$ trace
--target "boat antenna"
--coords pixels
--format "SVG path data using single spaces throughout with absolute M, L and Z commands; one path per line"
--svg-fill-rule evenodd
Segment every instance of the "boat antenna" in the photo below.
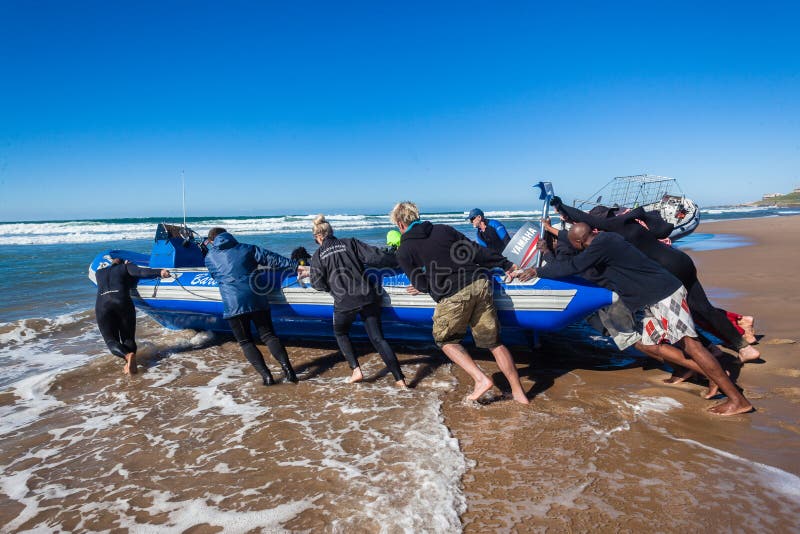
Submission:
M 186 213 L 185 190 L 185 177 L 183 169 L 181 172 L 182 186 L 182 197 L 183 219 L 183 227 L 185 232 L 186 226 Z

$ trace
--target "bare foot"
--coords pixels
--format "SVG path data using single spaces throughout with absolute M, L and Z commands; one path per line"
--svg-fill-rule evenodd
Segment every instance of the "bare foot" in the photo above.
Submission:
M 467 397 L 470 400 L 477 401 L 481 396 L 487 392 L 493 387 L 493 382 L 487 377 L 483 377 L 485 378 L 475 384 L 472 394 Z
M 689 369 L 684 368 L 680 368 L 675 370 L 672 375 L 668 378 L 663 380 L 664 383 L 669 384 L 676 384 L 684 382 L 691 379 L 696 374 Z
M 526 397 L 524 393 L 519 393 L 521 394 L 512 394 L 515 401 L 521 404 L 530 404 L 530 400 Z
M 740 359 L 742 363 L 759 359 L 760 355 L 759 351 L 752 346 L 748 345 L 740 350 L 738 354 Z
M 349 380 L 347 381 L 350 383 L 355 383 L 363 381 L 363 374 L 360 368 L 361 367 L 356 367 L 353 371 L 351 376 Z
M 737 403 L 732 400 L 727 400 L 729 401 L 710 407 L 708 411 L 717 415 L 724 416 L 728 416 L 751 412 L 754 410 L 753 406 L 749 403 L 745 401 L 744 403 Z
M 754 318 L 751 316 L 744 316 L 739 320 L 737 321 L 738 325 L 744 330 L 744 337 L 747 342 L 752 344 L 757 342 L 754 330 Z
M 126 362 L 123 370 L 125 374 L 133 375 L 137 373 L 138 370 L 136 357 L 135 353 L 128 353 L 125 357 Z
M 395 382 L 395 384 L 398 388 L 403 389 L 408 389 L 408 386 L 403 378 L 400 380 Z
M 720 393 L 720 389 L 718 385 L 713 381 L 709 380 L 709 387 L 707 392 L 703 396 L 703 398 L 709 400 L 715 397 Z M 726 376 L 730 377 L 730 372 L 725 369 Z
M 709 400 L 715 397 L 719 394 L 720 390 L 718 385 L 713 382 L 709 382 L 709 387 L 707 391 L 703 396 L 704 399 Z

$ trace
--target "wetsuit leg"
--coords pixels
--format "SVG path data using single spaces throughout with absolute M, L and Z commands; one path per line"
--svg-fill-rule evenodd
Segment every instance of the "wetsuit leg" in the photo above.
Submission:
M 136 321 L 136 313 L 134 305 L 132 301 L 126 303 L 124 308 L 121 312 L 120 337 L 123 345 L 128 353 L 137 353 L 137 346 L 135 341 Z
M 359 365 L 358 361 L 349 336 L 350 329 L 357 315 L 357 311 L 353 311 L 343 312 L 334 310 L 333 317 L 333 328 L 335 337 L 340 350 L 343 355 L 346 359 L 351 369 L 356 369 Z
M 250 314 L 252 320 L 256 327 L 260 338 L 265 344 L 274 358 L 279 362 L 284 372 L 286 379 L 292 382 L 296 382 L 297 378 L 289 360 L 287 352 L 283 344 L 275 334 L 270 310 L 260 310 Z
M 274 380 L 264 361 L 263 356 L 255 344 L 250 328 L 251 319 L 250 314 L 242 314 L 228 319 L 234 335 L 242 350 L 246 358 L 261 376 L 265 385 L 273 384 Z
M 725 312 L 714 307 L 710 302 L 699 280 L 695 279 L 691 286 L 687 288 L 687 303 L 691 312 L 693 317 L 697 316 L 698 322 L 708 325 L 710 331 L 728 344 L 735 350 L 740 350 L 748 345 L 747 341 L 736 330 L 729 321 Z
M 122 317 L 120 312 L 114 304 L 107 299 L 104 299 L 96 304 L 96 318 L 100 332 L 109 350 L 113 355 L 124 359 L 126 354 L 130 352 L 121 342 L 121 329 Z
M 381 318 L 381 306 L 377 303 L 366 306 L 360 310 L 360 314 L 365 327 L 366 331 L 373 346 L 380 355 L 384 362 L 396 381 L 404 380 L 404 376 L 395 353 L 383 336 Z

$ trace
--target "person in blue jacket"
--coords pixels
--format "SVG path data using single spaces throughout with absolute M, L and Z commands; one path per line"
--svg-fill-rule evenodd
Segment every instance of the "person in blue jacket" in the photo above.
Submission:
M 498 221 L 486 219 L 482 210 L 474 207 L 469 213 L 467 218 L 476 229 L 477 241 L 480 245 L 501 254 L 511 239 L 504 225 Z
M 261 376 L 265 385 L 274 384 L 274 380 L 255 342 L 251 329 L 251 322 L 255 325 L 258 335 L 281 366 L 286 380 L 292 382 L 297 382 L 297 378 L 289 360 L 285 347 L 274 332 L 267 292 L 257 281 L 258 266 L 262 265 L 272 269 L 297 269 L 298 262 L 252 244 L 239 243 L 234 237 L 223 228 L 215 227 L 208 232 L 209 251 L 205 257 L 205 264 L 210 274 L 219 285 L 224 309 L 223 318 L 228 320 L 235 337 L 247 359 Z

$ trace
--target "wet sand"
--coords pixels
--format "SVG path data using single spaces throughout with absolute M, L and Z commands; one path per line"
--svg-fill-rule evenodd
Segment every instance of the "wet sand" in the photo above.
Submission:
M 736 234 L 748 238 L 753 245 L 725 250 L 690 252 L 698 266 L 701 281 L 717 306 L 754 317 L 763 360 L 740 368 L 730 356 L 728 365 L 758 412 L 723 419 L 705 412 L 716 401 L 701 399 L 702 385 L 667 386 L 660 381 L 669 374 L 648 360 L 639 360 L 622 369 L 603 368 L 603 358 L 615 352 L 598 350 L 560 335 L 543 337 L 540 351 L 515 353 L 524 384 L 535 396 L 529 409 L 503 401 L 472 410 L 458 403 L 468 391 L 468 378 L 458 371 L 459 386 L 443 404 L 446 422 L 467 458 L 475 462 L 462 479 L 468 506 L 461 518 L 466 532 L 507 531 L 679 531 L 709 529 L 785 532 L 800 532 L 797 521 L 800 505 L 800 427 L 798 420 L 800 361 L 797 324 L 800 319 L 800 292 L 796 288 L 796 266 L 800 258 L 800 216 L 701 224 L 697 233 Z M 500 381 L 496 366 L 485 355 L 481 367 Z
M 120 361 L 105 356 L 59 376 L 45 394 L 34 385 L 0 396 L 0 408 L 26 421 L 0 433 L 0 531 L 14 532 L 58 527 L 68 531 L 199 532 L 317 531 L 376 532 L 388 525 L 394 529 L 450 531 L 459 528 L 459 513 L 466 509 L 459 485 L 466 464 L 456 442 L 441 421 L 442 392 L 454 388 L 454 380 L 440 358 L 422 353 L 407 356 L 405 370 L 412 377 L 425 368 L 425 383 L 405 392 L 396 388 L 376 354 L 361 358 L 367 381 L 357 385 L 346 384 L 349 368 L 328 344 L 289 347 L 301 383 L 263 387 L 234 341 L 204 333 L 168 332 L 169 350 L 159 351 L 160 344 L 144 343 L 140 351 L 141 373 L 133 377 L 122 376 Z M 143 335 L 156 340 L 160 329 L 154 325 L 143 328 Z

